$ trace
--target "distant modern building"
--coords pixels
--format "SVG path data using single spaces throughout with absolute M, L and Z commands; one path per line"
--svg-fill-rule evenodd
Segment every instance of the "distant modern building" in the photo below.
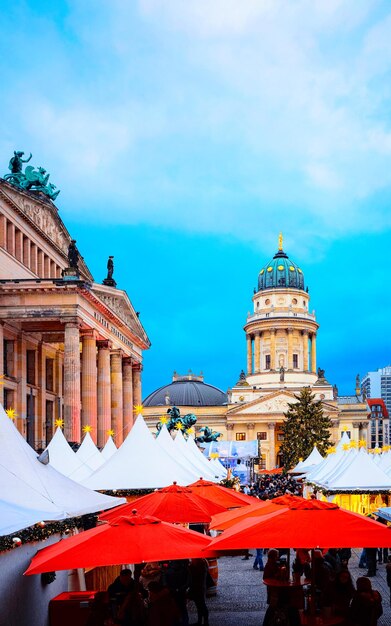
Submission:
M 384 401 L 380 398 L 366 399 L 370 410 L 370 427 L 368 441 L 368 447 L 373 448 L 381 448 L 384 446 L 389 444 L 389 414 Z
M 385 403 L 389 414 L 391 411 L 391 365 L 378 369 L 377 371 L 369 372 L 362 378 L 361 385 L 361 389 L 367 398 L 381 398 Z

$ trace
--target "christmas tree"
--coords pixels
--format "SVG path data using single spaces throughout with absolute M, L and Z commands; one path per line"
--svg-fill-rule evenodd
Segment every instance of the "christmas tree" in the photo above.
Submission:
M 284 437 L 280 450 L 284 466 L 287 470 L 293 467 L 298 463 L 300 459 L 305 459 L 312 451 L 315 444 L 322 455 L 324 455 L 331 444 L 330 439 L 330 429 L 332 426 L 331 420 L 323 414 L 322 404 L 320 400 L 316 400 L 309 387 L 304 387 L 298 396 L 296 394 L 297 402 L 288 404 L 289 408 L 285 414 L 286 420 L 282 429 Z

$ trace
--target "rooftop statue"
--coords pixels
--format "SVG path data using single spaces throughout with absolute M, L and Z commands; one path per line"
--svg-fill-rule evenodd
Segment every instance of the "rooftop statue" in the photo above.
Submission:
M 222 433 L 215 431 L 213 431 L 210 427 L 207 426 L 200 428 L 200 432 L 204 434 L 196 437 L 196 441 L 199 443 L 208 443 L 213 441 L 217 441 L 220 436 L 222 436 Z
M 69 268 L 78 269 L 79 254 L 76 245 L 76 240 L 71 240 L 71 242 L 68 247 L 68 258 Z
M 27 159 L 23 159 L 24 151 L 14 151 L 14 156 L 10 159 L 9 166 L 10 174 L 5 174 L 3 179 L 20 189 L 28 191 L 38 191 L 44 194 L 52 200 L 55 200 L 60 192 L 54 184 L 48 182 L 50 176 L 43 167 L 39 167 L 36 169 L 30 165 L 26 167 L 23 173 L 23 164 L 29 162 L 32 157 L 32 153 Z

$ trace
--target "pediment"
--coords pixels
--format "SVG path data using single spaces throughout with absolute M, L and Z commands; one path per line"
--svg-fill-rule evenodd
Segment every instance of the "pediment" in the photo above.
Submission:
M 284 414 L 289 408 L 288 404 L 297 402 L 297 399 L 293 393 L 283 391 L 285 392 L 275 392 L 256 399 L 250 402 L 236 406 L 229 410 L 228 415 L 252 415 L 257 414 L 261 415 L 278 414 Z
M 132 304 L 125 291 L 119 290 L 115 288 L 101 285 L 94 283 L 91 291 L 100 301 L 122 321 L 127 328 L 131 330 L 133 334 L 137 336 L 144 342 L 150 345 L 150 343 L 146 333 L 136 313 Z
M 289 408 L 288 404 L 293 404 L 298 401 L 296 395 L 288 391 L 276 391 L 246 403 L 241 404 L 232 408 L 228 411 L 228 415 L 258 415 L 283 414 L 287 412 Z M 338 410 L 335 406 L 328 402 L 322 401 L 322 407 L 326 414 L 330 414 L 333 413 L 338 414 Z
M 4 181 L 1 181 L 0 189 L 1 193 L 10 206 L 25 218 L 44 239 L 52 244 L 67 260 L 68 248 L 71 241 L 71 237 L 60 217 L 56 206 L 48 199 L 41 199 L 36 192 L 30 192 L 20 191 Z M 79 269 L 82 276 L 88 280 L 93 280 L 92 276 L 82 257 L 79 258 Z

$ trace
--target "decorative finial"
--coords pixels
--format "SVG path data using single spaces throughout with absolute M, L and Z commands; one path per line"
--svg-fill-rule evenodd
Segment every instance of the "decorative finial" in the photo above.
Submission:
M 283 249 L 283 236 L 281 232 L 280 232 L 278 240 L 279 244 L 279 248 L 278 246 L 279 251 L 282 251 Z

